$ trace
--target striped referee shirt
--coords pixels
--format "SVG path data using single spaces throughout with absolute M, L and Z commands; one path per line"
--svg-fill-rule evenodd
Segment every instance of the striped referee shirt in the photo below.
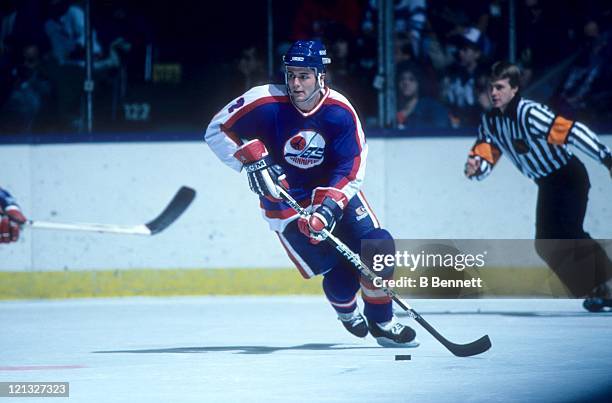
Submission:
M 482 115 L 481 123 L 478 129 L 478 138 L 470 153 L 483 158 L 480 173 L 471 178 L 480 180 L 487 176 L 503 153 L 507 156 L 522 174 L 534 180 L 545 177 L 566 165 L 573 154 L 567 146 L 570 144 L 586 153 L 596 160 L 608 165 L 612 157 L 610 151 L 586 125 L 576 121 L 572 121 L 554 113 L 545 105 L 516 96 L 503 113 L 497 108 Z

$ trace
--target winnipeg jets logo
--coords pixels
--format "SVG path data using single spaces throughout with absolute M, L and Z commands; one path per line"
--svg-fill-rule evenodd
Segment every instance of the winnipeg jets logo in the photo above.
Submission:
M 320 134 L 314 131 L 302 131 L 292 137 L 285 143 L 284 150 L 284 156 L 286 161 L 290 164 L 299 168 L 308 169 L 321 164 L 324 159 L 325 140 Z

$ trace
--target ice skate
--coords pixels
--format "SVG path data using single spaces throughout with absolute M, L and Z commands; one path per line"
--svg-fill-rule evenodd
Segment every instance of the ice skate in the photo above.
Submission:
M 356 309 L 350 313 L 338 313 L 338 318 L 342 323 L 345 328 L 352 334 L 358 337 L 364 338 L 368 333 L 368 327 L 365 319 L 358 309 Z
M 595 288 L 591 294 L 583 301 L 583 306 L 587 311 L 592 312 L 600 312 L 604 310 L 604 308 L 612 308 L 612 296 L 609 287 L 607 283 L 599 286 Z
M 368 326 L 371 334 L 377 341 L 380 346 L 387 347 L 396 347 L 411 348 L 419 346 L 420 342 L 416 338 L 416 332 L 411 328 L 398 322 L 395 316 L 391 320 L 383 325 L 375 322 L 370 322 Z

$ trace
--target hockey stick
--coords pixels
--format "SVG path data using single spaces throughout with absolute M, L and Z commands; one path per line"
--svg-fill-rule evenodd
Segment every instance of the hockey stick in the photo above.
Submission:
M 183 186 L 178 191 L 170 202 L 166 207 L 157 217 L 145 224 L 134 225 L 130 226 L 122 225 L 91 223 L 63 223 L 33 220 L 29 220 L 25 223 L 31 228 L 36 229 L 68 230 L 71 231 L 82 231 L 104 233 L 143 235 L 150 236 L 158 233 L 162 231 L 170 225 L 186 210 L 194 199 L 196 194 L 195 190 L 189 187 Z
M 443 336 L 424 319 L 411 307 L 403 302 L 392 289 L 385 287 L 379 287 L 392 299 L 435 338 L 451 352 L 455 355 L 461 357 L 465 357 L 480 354 L 488 350 L 491 346 L 490 337 L 486 335 L 473 342 L 465 344 L 457 344 L 450 341 Z M 361 259 L 359 255 L 354 252 L 346 245 L 329 231 L 323 228 L 323 234 L 327 236 L 326 240 L 363 275 L 368 279 L 373 282 L 377 276 Z M 287 191 L 279 186 L 279 192 L 282 197 L 287 203 L 293 209 L 301 216 L 306 218 L 310 215 L 295 200 Z

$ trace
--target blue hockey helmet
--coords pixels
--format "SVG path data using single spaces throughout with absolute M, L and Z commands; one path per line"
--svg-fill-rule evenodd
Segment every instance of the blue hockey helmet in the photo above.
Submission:
M 331 63 L 331 59 L 327 56 L 327 52 L 323 44 L 317 40 L 311 40 L 307 41 L 299 40 L 292 45 L 283 57 L 283 60 L 285 67 L 289 66 L 313 68 L 317 73 L 321 73 L 325 72 L 325 65 Z

